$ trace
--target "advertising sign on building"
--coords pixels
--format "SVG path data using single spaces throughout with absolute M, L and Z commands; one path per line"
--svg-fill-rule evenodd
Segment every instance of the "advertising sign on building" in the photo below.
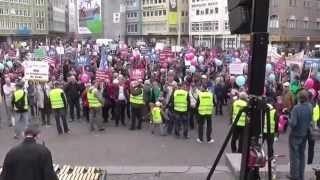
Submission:
M 24 63 L 25 75 L 25 79 L 28 80 L 44 81 L 48 81 L 49 79 L 49 65 L 47 62 L 41 61 L 25 61 Z
M 177 0 L 169 0 L 169 6 L 168 21 L 169 25 L 177 25 L 178 21 L 177 23 Z
M 78 16 L 79 22 L 78 21 L 79 30 L 78 28 L 79 34 L 91 34 L 102 33 L 103 29 L 102 19 L 101 14 L 101 0 L 78 0 L 78 10 L 79 18 Z

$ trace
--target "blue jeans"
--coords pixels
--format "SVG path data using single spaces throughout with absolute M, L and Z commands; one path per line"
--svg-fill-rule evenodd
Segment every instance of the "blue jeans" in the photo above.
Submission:
M 181 127 L 182 125 L 183 133 L 184 138 L 188 138 L 188 131 L 189 125 L 188 116 L 188 112 L 182 113 L 176 112 L 174 113 L 175 119 L 174 123 L 175 129 L 175 135 L 179 137 L 180 135 Z
M 22 137 L 25 130 L 29 124 L 29 113 L 27 112 L 16 112 L 15 115 L 15 132 L 16 136 L 20 137 L 21 135 Z
M 306 142 L 307 138 L 305 137 L 301 137 L 289 135 L 289 143 L 290 163 L 290 174 L 291 178 L 298 180 L 304 180 L 305 161 L 305 154 Z

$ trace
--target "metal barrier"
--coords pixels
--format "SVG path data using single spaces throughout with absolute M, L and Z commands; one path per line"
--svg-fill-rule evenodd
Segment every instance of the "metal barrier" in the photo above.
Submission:
M 59 179 L 60 180 L 107 180 L 106 170 L 104 170 L 100 168 L 93 167 L 75 166 L 70 166 L 66 165 L 62 166 L 55 164 L 53 164 L 54 171 L 55 171 Z M 0 167 L 0 174 L 2 171 L 2 167 Z

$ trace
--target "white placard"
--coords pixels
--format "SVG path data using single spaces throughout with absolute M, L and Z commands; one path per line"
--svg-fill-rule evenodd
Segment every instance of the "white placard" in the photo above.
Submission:
M 64 53 L 64 48 L 59 46 L 60 47 L 56 47 L 57 54 L 59 55 L 63 55 Z
M 50 80 L 49 79 L 49 65 L 47 62 L 39 61 L 25 61 L 24 65 L 25 73 L 25 79 L 28 80 L 46 81 Z
M 243 65 L 240 63 L 234 63 L 229 65 L 229 70 L 230 74 L 237 75 L 242 75 L 243 73 Z

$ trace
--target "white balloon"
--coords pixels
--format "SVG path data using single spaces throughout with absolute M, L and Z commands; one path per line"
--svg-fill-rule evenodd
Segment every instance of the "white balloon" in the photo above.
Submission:
M 107 59 L 109 60 L 107 61 L 112 61 L 112 59 L 113 59 L 111 55 L 108 55 Z

